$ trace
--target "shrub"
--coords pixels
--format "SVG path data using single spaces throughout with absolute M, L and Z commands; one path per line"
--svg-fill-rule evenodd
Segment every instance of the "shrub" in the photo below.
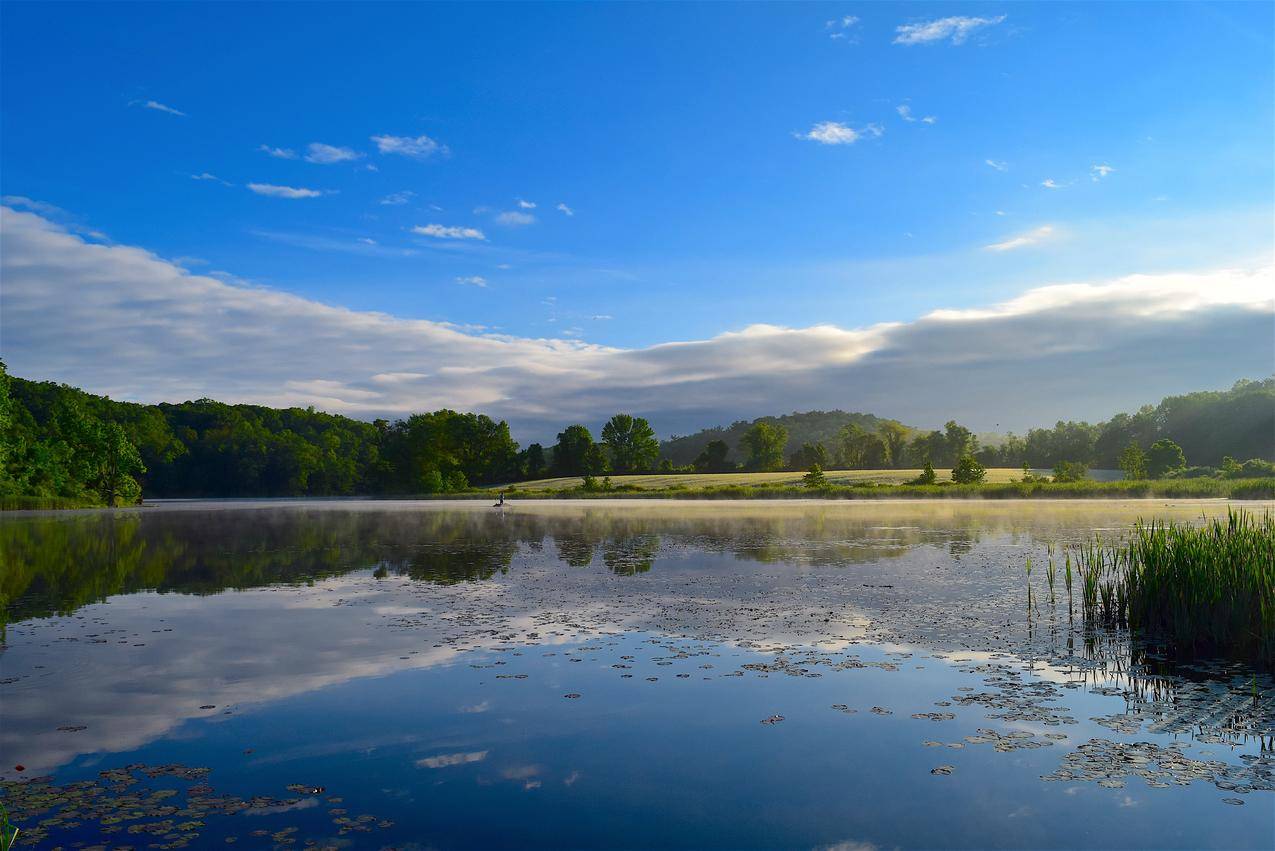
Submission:
M 970 484 L 982 482 L 986 475 L 985 467 L 972 456 L 966 455 L 961 457 L 951 475 L 952 481 L 958 484 Z
M 807 473 L 803 476 L 802 481 L 803 485 L 807 488 L 821 488 L 825 487 L 829 484 L 820 464 L 814 464 Z
M 1053 481 L 1060 483 L 1085 481 L 1088 477 L 1088 466 L 1084 462 L 1074 461 L 1061 461 L 1055 467 L 1053 473 Z
M 1262 478 L 1275 476 L 1275 463 L 1261 459 L 1254 458 L 1244 462 L 1240 465 L 1239 478 Z
M 931 462 L 927 459 L 925 462 L 924 467 L 920 475 L 908 482 L 911 485 L 932 485 L 936 483 L 937 477 Z
M 1174 473 L 1170 474 L 1169 478 L 1180 479 L 1186 479 L 1209 478 L 1216 476 L 1219 472 L 1216 468 L 1205 466 L 1194 466 L 1185 468 Z

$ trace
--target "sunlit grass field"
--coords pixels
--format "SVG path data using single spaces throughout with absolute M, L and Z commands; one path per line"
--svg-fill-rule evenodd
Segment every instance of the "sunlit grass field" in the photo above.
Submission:
M 804 471 L 789 472 L 751 473 L 614 475 L 609 478 L 616 487 L 626 485 L 648 490 L 659 490 L 675 487 L 698 488 L 723 486 L 784 485 L 800 484 Z M 844 485 L 866 482 L 882 484 L 902 484 L 920 475 L 921 469 L 893 469 L 889 470 L 858 470 L 824 471 L 829 484 Z M 569 490 L 580 487 L 583 482 L 583 477 L 558 477 L 531 481 L 520 482 L 513 486 L 503 485 L 490 489 L 501 490 Z M 988 468 L 985 481 L 991 483 L 1006 483 L 1023 477 L 1022 468 Z M 951 471 L 946 469 L 935 469 L 938 480 L 950 480 Z M 1049 474 L 1043 470 L 1039 474 Z

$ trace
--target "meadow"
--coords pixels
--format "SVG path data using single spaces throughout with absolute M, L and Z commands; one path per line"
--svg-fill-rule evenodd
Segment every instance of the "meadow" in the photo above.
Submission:
M 766 485 L 800 485 L 805 470 L 773 472 L 690 473 L 611 475 L 610 480 L 617 488 L 632 487 L 644 490 L 662 490 L 680 487 L 688 488 L 743 487 Z M 825 470 L 824 475 L 831 485 L 861 485 L 868 483 L 883 485 L 901 485 L 918 477 L 923 472 L 919 469 L 861 469 L 857 470 Z M 553 491 L 579 489 L 585 480 L 579 476 L 567 476 L 541 479 L 516 483 L 517 490 Z M 1007 483 L 1023 477 L 1022 468 L 989 468 L 986 472 L 986 483 Z M 936 475 L 941 480 L 950 480 L 951 469 L 935 469 Z M 496 490 L 509 489 L 509 486 L 494 486 Z M 1034 471 L 1045 476 L 1048 471 Z

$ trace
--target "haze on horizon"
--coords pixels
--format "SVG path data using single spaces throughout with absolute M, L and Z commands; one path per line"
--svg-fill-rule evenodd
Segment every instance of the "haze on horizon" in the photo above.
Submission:
M 6 6 L 0 58 L 0 353 L 13 375 L 62 381 L 121 399 L 307 405 L 369 419 L 449 406 L 508 419 L 521 439 L 546 439 L 570 421 L 595 425 L 619 409 L 648 417 L 662 435 L 792 410 L 847 408 L 931 427 L 953 417 L 979 431 L 1021 430 L 1065 418 L 1098 420 L 1169 396 L 1275 372 L 1275 104 L 1275 8 L 1268 4 L 830 4 L 795 5 L 438 5 L 267 7 L 183 5 Z

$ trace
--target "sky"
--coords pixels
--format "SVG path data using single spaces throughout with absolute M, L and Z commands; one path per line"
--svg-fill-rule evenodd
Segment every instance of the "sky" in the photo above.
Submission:
M 1164 396 L 1275 373 L 1275 7 L 1270 4 L 853 4 L 70 4 L 6 3 L 0 11 L 0 353 L 12 373 L 146 402 L 209 396 L 233 402 L 307 404 L 368 419 L 448 406 L 506 417 L 521 438 L 549 439 L 569 420 L 595 425 L 619 409 L 647 416 L 662 436 L 748 417 L 814 408 L 864 410 L 930 427 L 954 416 L 980 431 L 1022 429 L 1064 418 L 1100 419 Z

